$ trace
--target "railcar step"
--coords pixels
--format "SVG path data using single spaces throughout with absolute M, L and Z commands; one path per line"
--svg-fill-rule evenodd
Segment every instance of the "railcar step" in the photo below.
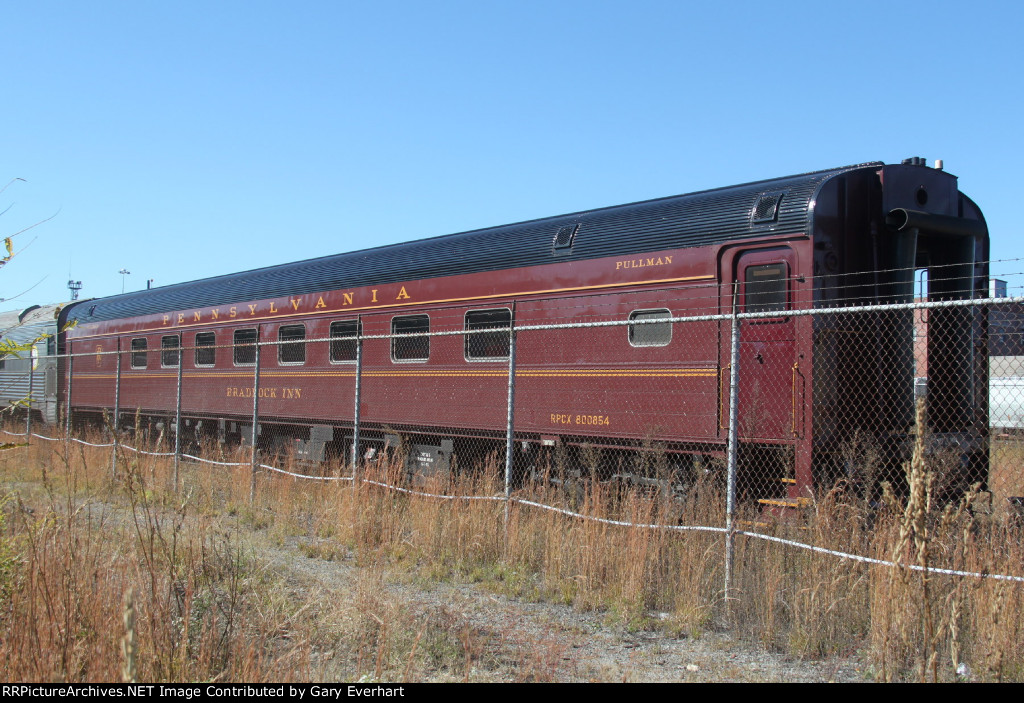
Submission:
M 801 497 L 796 498 L 772 499 L 758 499 L 757 502 L 763 505 L 767 505 L 791 508 L 801 508 L 810 505 L 811 501 L 809 498 Z

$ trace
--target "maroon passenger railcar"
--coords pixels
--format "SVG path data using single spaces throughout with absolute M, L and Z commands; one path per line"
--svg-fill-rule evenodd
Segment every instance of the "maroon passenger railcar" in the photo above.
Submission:
M 757 311 L 776 314 L 742 324 L 739 394 L 740 440 L 747 461 L 779 458 L 781 496 L 802 497 L 841 467 L 843 442 L 865 431 L 883 446 L 904 447 L 913 424 L 914 358 L 912 315 L 876 317 L 801 316 L 788 313 L 809 308 L 913 301 L 915 271 L 928 270 L 933 299 L 981 298 L 987 294 L 988 233 L 979 209 L 958 190 L 957 177 L 914 160 L 898 165 L 864 164 L 376 248 L 83 302 L 63 312 L 78 324 L 66 333 L 64 352 L 80 355 L 63 371 L 64 398 L 80 418 L 119 407 L 125 418 L 173 419 L 179 363 L 183 384 L 182 411 L 188 431 L 243 439 L 251 430 L 254 340 L 284 342 L 260 353 L 260 437 L 284 441 L 312 460 L 349 450 L 355 415 L 356 347 L 351 335 L 362 334 L 359 434 L 366 447 L 382 447 L 400 433 L 435 466 L 449 467 L 452 452 L 483 454 L 505 436 L 509 328 L 577 321 L 645 321 L 644 325 L 561 329 L 518 334 L 515 407 L 516 451 L 526 464 L 536 465 L 552 445 L 642 448 L 656 442 L 681 467 L 723 453 L 729 412 L 730 323 L 726 319 L 671 325 L 661 318 Z M 961 464 L 972 475 L 984 477 L 988 466 L 986 324 L 978 313 L 955 316 L 933 311 L 928 366 L 936 390 L 930 392 L 932 432 L 958 450 Z M 427 337 L 423 333 L 487 328 L 494 333 Z

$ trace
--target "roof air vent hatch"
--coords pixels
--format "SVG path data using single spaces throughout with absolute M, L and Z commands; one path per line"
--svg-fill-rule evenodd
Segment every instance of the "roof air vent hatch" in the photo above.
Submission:
M 780 192 L 765 193 L 760 196 L 755 205 L 752 216 L 752 223 L 768 223 L 778 221 L 779 206 L 784 195 L 781 191 Z
M 557 251 L 571 248 L 574 242 L 575 237 L 580 227 L 579 223 L 569 225 L 560 227 L 557 231 L 553 241 L 553 248 Z

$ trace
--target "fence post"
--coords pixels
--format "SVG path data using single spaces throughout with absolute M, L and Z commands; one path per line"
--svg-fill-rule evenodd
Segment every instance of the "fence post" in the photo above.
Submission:
M 71 347 L 70 342 L 66 351 L 68 360 L 67 373 L 67 383 L 65 413 L 65 436 L 68 441 L 71 437 L 71 408 L 72 394 L 71 396 L 73 373 L 73 361 L 74 357 L 70 350 Z
M 510 511 L 510 498 L 514 453 L 514 415 L 515 393 L 516 343 L 517 335 L 515 327 L 514 303 L 509 330 L 509 354 L 508 377 L 507 406 L 506 449 L 504 487 L 504 497 L 505 501 L 504 514 L 504 526 L 507 533 Z
M 121 374 L 120 341 L 118 337 L 115 353 L 116 366 L 115 375 L 115 387 L 114 414 L 112 422 L 113 436 L 111 467 L 112 480 L 116 478 L 116 463 L 119 435 L 120 390 Z
M 184 355 L 181 342 L 184 335 L 179 335 L 179 353 L 177 373 L 176 404 L 173 477 L 174 487 L 174 491 L 177 492 L 179 487 L 179 470 L 181 449 L 180 445 L 181 423 L 182 385 L 183 371 L 182 371 Z
M 727 496 L 724 600 L 728 609 L 731 596 L 731 587 L 734 553 L 735 531 L 734 523 L 737 467 L 738 402 L 740 327 L 738 315 L 738 281 L 734 285 L 733 307 L 731 325 L 730 368 L 730 395 L 727 458 Z
M 250 504 L 254 504 L 256 487 L 258 420 L 258 405 L 260 386 L 260 363 L 261 357 L 260 334 L 261 326 L 257 326 L 257 335 L 255 343 L 255 353 L 253 405 L 251 440 L 251 471 Z
M 351 460 L 352 477 L 354 483 L 359 480 L 358 470 L 360 454 L 359 449 L 359 438 L 361 391 L 362 351 L 363 342 L 362 335 L 361 315 L 357 320 L 356 355 L 356 363 L 354 395 L 353 437 L 352 441 Z
M 26 444 L 31 444 L 32 428 L 32 412 L 34 388 L 35 362 L 36 350 L 34 340 L 29 350 L 29 379 L 27 403 L 26 424 Z

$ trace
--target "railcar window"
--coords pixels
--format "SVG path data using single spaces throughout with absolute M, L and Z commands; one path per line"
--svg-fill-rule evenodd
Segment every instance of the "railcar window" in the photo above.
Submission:
M 428 359 L 430 350 L 430 337 L 425 334 L 429 332 L 429 317 L 425 315 L 413 315 L 415 316 L 398 317 L 392 318 L 392 334 L 401 335 L 411 335 L 415 333 L 422 333 L 415 336 L 393 337 L 391 346 L 393 361 L 422 361 Z
M 194 358 L 196 366 L 214 366 L 216 362 L 216 334 L 212 332 L 197 333 L 195 337 L 195 343 Z
M 359 320 L 335 321 L 330 324 L 330 362 L 355 362 L 357 355 L 357 337 L 361 332 Z
M 465 331 L 488 329 L 493 329 L 497 331 L 464 335 L 465 359 L 470 360 L 507 360 L 509 356 L 509 329 L 511 325 L 511 311 L 507 309 L 481 310 L 467 312 L 465 318 Z
M 4 370 L 6 365 L 6 356 L 2 356 L 1 358 L 0 356 L 0 370 Z
M 135 369 L 147 368 L 147 339 L 143 338 L 136 338 L 131 340 L 131 367 Z
M 179 363 L 179 351 L 180 343 L 178 335 L 170 335 L 161 337 L 161 367 L 177 367 Z
M 668 322 L 646 322 L 652 320 L 667 319 L 671 317 L 670 311 L 666 309 L 658 310 L 639 310 L 632 312 L 629 316 L 629 322 L 645 321 L 644 324 L 629 324 L 629 343 L 634 346 L 667 346 L 672 340 L 672 324 Z
M 258 340 L 258 334 L 256 329 L 236 329 L 233 334 L 233 359 L 235 365 L 256 365 L 257 349 L 256 344 Z
M 305 349 L 305 328 L 303 324 L 282 326 L 279 330 L 278 337 L 279 342 L 278 349 L 278 355 L 279 363 L 286 364 L 303 364 L 306 358 Z
M 786 309 L 788 300 L 787 267 L 785 263 L 776 263 L 767 265 L 751 266 L 746 269 L 745 278 L 745 311 L 749 313 L 782 311 Z

